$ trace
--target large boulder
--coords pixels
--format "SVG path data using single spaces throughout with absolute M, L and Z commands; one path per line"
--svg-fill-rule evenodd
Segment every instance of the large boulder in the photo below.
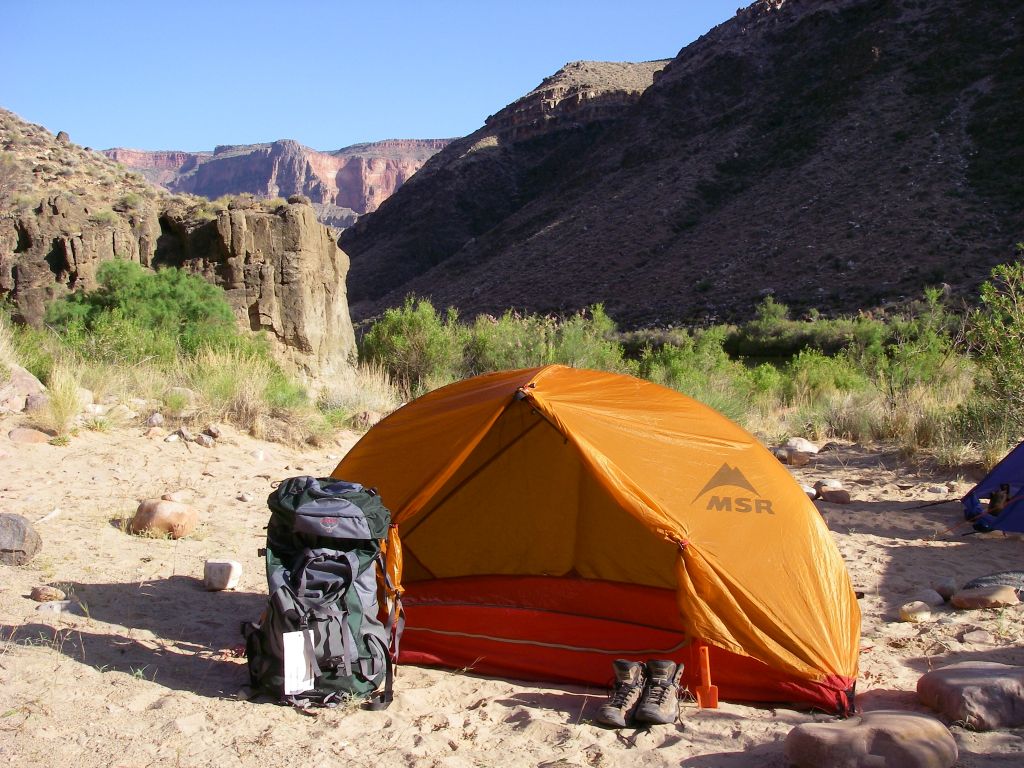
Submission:
M 928 768 L 951 768 L 959 757 L 956 742 L 946 727 L 936 719 L 920 713 L 890 710 L 879 710 L 835 722 L 807 723 L 796 726 L 785 739 L 784 751 L 791 764 L 799 768 Z
M 927 673 L 919 679 L 917 686 L 918 698 L 924 704 L 941 713 L 951 721 L 961 723 L 977 730 L 992 730 L 1024 725 L 1024 668 L 995 662 L 971 661 L 944 666 Z
M 20 366 L 13 364 L 5 367 L 10 370 L 0 367 L 0 415 L 6 412 L 20 413 L 24 410 L 27 400 L 30 396 L 43 394 L 46 390 L 39 380 L 28 371 Z
M 965 588 L 953 594 L 950 601 L 954 607 L 967 610 L 974 609 L 1007 607 L 1021 603 L 1013 586 L 995 585 L 985 587 Z
M 7 513 L 0 513 L 0 563 L 12 566 L 19 566 L 24 565 L 30 561 L 42 546 L 42 541 L 38 533 L 27 519 L 20 515 Z
M 130 524 L 129 529 L 131 533 L 158 536 L 167 535 L 174 539 L 179 539 L 189 534 L 195 529 L 198 517 L 195 508 L 187 504 L 166 499 L 147 499 L 140 504 Z

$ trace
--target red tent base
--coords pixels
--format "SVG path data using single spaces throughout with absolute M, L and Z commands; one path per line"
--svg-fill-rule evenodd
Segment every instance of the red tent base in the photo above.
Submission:
M 528 680 L 608 687 L 612 682 L 612 661 L 621 658 L 633 660 L 668 659 L 685 663 L 683 682 L 693 690 L 700 682 L 695 643 L 687 636 L 673 590 L 575 578 L 504 576 L 487 576 L 430 580 L 407 584 L 403 599 L 407 617 L 399 662 L 462 669 L 484 675 Z M 853 704 L 848 694 L 854 680 L 836 677 L 814 682 L 787 676 L 754 659 L 711 646 L 710 659 L 712 681 L 722 699 L 762 702 L 788 702 L 818 707 L 830 712 L 848 712 Z

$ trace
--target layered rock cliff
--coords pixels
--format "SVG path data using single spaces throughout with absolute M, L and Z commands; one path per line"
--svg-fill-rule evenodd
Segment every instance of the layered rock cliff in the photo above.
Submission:
M 362 301 L 363 317 L 379 308 L 381 296 L 389 301 L 401 292 L 414 289 L 406 285 L 513 215 L 555 179 L 565 156 L 587 156 L 593 143 L 625 116 L 666 62 L 637 63 L 572 62 L 528 94 L 487 119 L 484 127 L 467 137 L 454 141 L 432 157 L 408 183 L 377 210 L 342 233 L 340 243 L 359 265 L 359 285 L 353 284 L 353 302 Z M 529 225 L 520 231 L 528 237 Z
M 59 144 L 44 129 L 26 123 L 0 109 L 0 141 L 6 150 L 4 160 L 22 173 L 15 193 L 0 201 L 0 298 L 12 302 L 18 318 L 35 325 L 42 321 L 46 302 L 71 290 L 95 287 L 97 266 L 115 257 L 136 261 L 146 267 L 177 266 L 223 287 L 241 325 L 254 331 L 266 331 L 281 359 L 313 378 L 324 377 L 354 363 L 355 343 L 345 290 L 348 261 L 305 197 L 271 209 L 250 198 L 237 199 L 224 208 L 212 209 L 197 200 L 161 194 L 105 158 L 70 144 Z
M 318 152 L 289 139 L 266 144 L 217 146 L 213 152 L 150 152 L 119 148 L 104 151 L 106 156 L 141 173 L 148 179 L 172 192 L 196 194 L 212 199 L 225 195 L 247 193 L 266 198 L 285 197 L 300 193 L 311 200 L 323 222 L 336 227 L 350 226 L 359 215 L 375 210 L 434 154 L 447 144 L 447 140 L 392 140 L 355 145 L 332 152 Z
M 464 315 L 516 307 L 543 312 L 568 312 L 601 300 L 613 318 L 628 326 L 749 317 L 767 292 L 796 308 L 846 313 L 919 296 L 925 286 L 945 282 L 969 300 L 994 264 L 1015 258 L 1015 243 L 1024 239 L 1024 99 L 1024 15 L 1018 0 L 972 3 L 967 0 L 773 0 L 756 3 L 681 51 L 637 101 L 599 129 L 586 124 L 510 143 L 517 121 L 502 119 L 503 134 L 488 127 L 447 147 L 380 208 L 343 233 L 340 244 L 352 256 L 352 313 L 360 320 L 415 293 L 461 309 Z

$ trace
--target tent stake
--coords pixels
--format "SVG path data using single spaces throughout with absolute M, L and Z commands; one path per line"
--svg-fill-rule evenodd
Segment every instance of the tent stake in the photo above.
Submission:
M 718 687 L 711 684 L 709 656 L 709 650 L 706 644 L 698 642 L 698 648 L 700 683 L 696 690 L 697 701 L 700 708 L 718 709 Z

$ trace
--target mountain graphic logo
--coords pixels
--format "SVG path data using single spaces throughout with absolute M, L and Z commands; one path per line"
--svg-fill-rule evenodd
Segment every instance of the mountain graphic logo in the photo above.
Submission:
M 710 491 L 720 487 L 727 486 L 738 487 L 747 490 L 755 496 L 759 496 L 758 492 L 754 488 L 738 468 L 732 467 L 725 463 L 719 469 L 698 494 L 694 498 L 694 503 L 699 498 Z

